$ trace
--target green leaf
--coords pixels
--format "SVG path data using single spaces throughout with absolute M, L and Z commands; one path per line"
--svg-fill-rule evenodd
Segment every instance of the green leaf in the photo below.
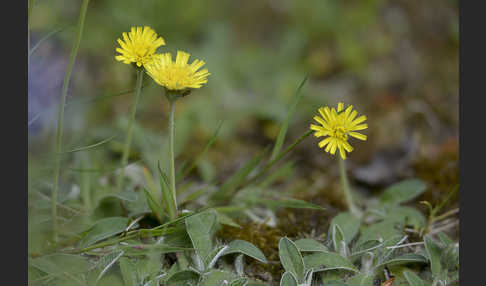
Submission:
M 300 239 L 294 242 L 300 252 L 320 252 L 318 251 L 328 252 L 328 248 L 321 243 L 313 239 Z
M 339 214 L 332 219 L 330 224 L 329 233 L 331 233 L 334 228 L 334 225 L 339 225 L 343 233 L 346 244 L 349 244 L 358 233 L 361 225 L 361 220 L 357 218 L 353 215 L 348 212 L 344 212 Z
M 123 201 L 132 202 L 136 202 L 138 198 L 138 197 L 137 193 L 136 193 L 131 190 L 123 190 L 123 191 L 116 193 L 112 193 L 106 194 L 102 196 L 98 199 L 98 205 L 99 205 L 101 201 L 107 198 L 115 198 Z
M 438 277 L 441 273 L 442 272 L 441 257 L 441 249 L 439 245 L 434 241 L 433 241 L 429 235 L 426 235 L 424 238 L 425 248 L 429 258 L 431 266 L 431 270 L 434 277 Z
M 444 247 L 450 246 L 449 245 L 454 243 L 454 242 L 449 236 L 448 237 L 445 233 L 441 232 L 437 234 L 439 235 L 438 236 L 440 240 Z
M 335 280 L 331 281 L 327 282 L 329 283 L 323 284 L 326 286 L 347 286 L 349 285 L 341 281 Z
M 124 283 L 125 286 L 135 286 L 137 285 L 137 281 L 136 268 L 135 266 L 130 259 L 126 257 L 121 257 L 119 263 L 121 272 Z
M 247 285 L 249 281 L 248 278 L 242 277 L 243 278 L 238 278 L 230 282 L 229 286 L 243 286 Z
M 352 256 L 354 256 L 362 254 L 376 249 L 382 246 L 382 242 L 381 242 L 378 240 L 369 240 L 359 244 L 355 244 L 355 248 L 353 249 L 351 257 Z
M 375 223 L 361 230 L 361 234 L 357 242 L 358 245 L 371 240 L 380 240 L 385 241 L 392 237 L 397 236 L 403 236 L 403 223 L 401 223 L 395 219 L 386 219 L 380 222 Z
M 427 258 L 421 255 L 413 253 L 408 253 L 389 259 L 386 261 L 376 266 L 376 267 L 384 265 L 394 264 L 394 265 L 398 264 L 411 263 L 428 263 Z
M 216 286 L 223 285 L 224 281 L 231 281 L 238 277 L 236 277 L 236 275 L 230 272 L 217 270 L 214 270 L 205 275 L 200 285 L 201 286 Z
M 177 213 L 177 209 L 176 211 L 177 206 L 174 206 L 173 200 L 174 201 L 171 190 L 169 186 L 169 180 L 167 176 L 162 170 L 160 166 L 160 161 L 158 161 L 158 167 L 159 175 L 160 187 L 162 195 L 162 198 L 165 205 L 165 209 L 167 210 L 170 215 L 171 218 L 175 218 Z
M 321 271 L 326 269 L 340 269 L 353 271 L 358 272 L 358 270 L 349 260 L 342 256 L 336 253 L 330 252 L 318 252 L 313 254 L 305 256 L 303 260 L 304 260 L 305 268 L 308 269 L 312 268 L 317 271 Z M 325 267 L 325 269 L 320 268 Z
M 444 248 L 443 248 L 441 256 L 441 262 L 444 268 L 448 270 L 454 270 L 454 269 L 459 267 L 459 247 L 454 245 L 455 244 L 449 244 L 449 245 Z
M 119 248 L 115 248 L 112 252 L 102 257 L 97 261 L 95 266 L 94 267 L 95 272 L 99 276 L 97 276 L 95 284 L 99 282 L 105 275 L 108 271 L 125 253 L 121 250 Z
M 187 231 L 194 247 L 197 255 L 207 264 L 209 257 L 209 255 L 213 249 L 213 235 L 216 229 L 217 225 L 217 216 L 216 211 L 212 210 L 208 210 L 198 214 L 188 217 L 185 221 Z
M 380 200 L 382 204 L 391 205 L 396 205 L 407 202 L 419 196 L 426 190 L 426 186 L 424 182 L 420 180 L 416 179 L 409 179 L 395 184 L 386 189 L 381 196 Z
M 326 209 L 318 205 L 314 204 L 301 200 L 290 198 L 275 200 L 265 198 L 261 198 L 258 202 L 266 205 L 270 207 L 283 207 L 288 208 L 307 209 L 324 210 Z
M 218 221 L 222 224 L 238 228 L 240 228 L 242 227 L 238 224 L 232 219 L 227 215 L 218 211 L 217 213 L 218 217 Z
M 334 250 L 339 253 L 344 257 L 348 256 L 347 244 L 346 244 L 343 232 L 340 227 L 340 226 L 336 224 L 333 226 L 332 233 L 332 238 Z
M 363 274 L 359 274 L 352 277 L 347 281 L 346 281 L 349 286 L 373 286 L 373 279 L 374 279 L 373 275 Z
M 398 206 L 391 209 L 387 212 L 387 218 L 393 220 L 401 220 L 405 224 L 413 226 L 416 229 L 418 229 L 425 226 L 426 222 L 426 218 L 421 212 L 414 208 L 403 206 Z
M 290 272 L 284 272 L 284 273 L 281 278 L 280 282 L 280 286 L 298 286 L 296 279 L 292 273 Z
M 87 231 L 83 237 L 80 242 L 80 247 L 83 248 L 87 247 L 95 243 L 112 236 L 120 233 L 124 231 L 128 224 L 128 218 L 122 217 L 108 217 L 110 218 L 105 218 L 98 221 Z
M 191 250 L 193 248 L 176 247 L 164 244 L 159 243 L 157 244 L 130 244 L 121 246 L 121 248 L 125 253 L 126 255 L 133 256 L 142 255 L 146 255 L 154 253 L 161 254 L 169 253 L 173 253 Z
M 383 241 L 382 247 L 378 249 L 375 253 L 377 254 L 377 264 L 380 265 L 391 259 L 392 256 L 394 252 L 398 252 L 396 247 L 403 243 L 406 236 L 399 235 L 395 235 Z
M 159 206 L 162 202 L 162 195 L 160 189 L 157 188 L 153 178 L 150 172 L 147 168 L 143 167 L 143 172 L 147 188 L 147 189 L 151 195 L 154 201 L 156 201 Z
M 296 279 L 298 283 L 302 283 L 304 279 L 305 272 L 304 263 L 302 256 L 294 242 L 286 237 L 282 237 L 279 242 L 279 253 L 280 261 L 284 269 L 289 272 L 293 274 Z
M 228 244 L 226 249 L 223 253 L 223 255 L 229 254 L 232 253 L 241 253 L 251 257 L 263 263 L 267 263 L 266 259 L 263 253 L 255 246 L 249 242 L 242 240 L 233 240 Z
M 76 255 L 56 253 L 29 260 L 29 264 L 44 272 L 51 275 L 56 276 L 60 275 L 66 272 L 72 274 L 76 274 L 85 272 L 89 270 L 92 266 L 87 257 Z
M 292 99 L 288 112 L 284 121 L 277 137 L 275 145 L 273 151 L 272 150 L 271 160 L 275 159 L 279 154 L 284 142 L 284 141 L 287 131 L 290 119 L 296 107 L 301 96 L 300 92 L 303 86 L 309 77 L 306 75 L 305 77 L 298 87 Z
M 161 221 L 162 221 L 162 207 L 156 200 L 148 190 L 144 188 L 144 192 L 148 206 L 149 206 L 153 214 L 155 214 L 158 220 Z
M 200 275 L 198 273 L 191 270 L 184 270 L 175 273 L 168 278 L 166 282 L 167 286 L 172 286 L 191 285 L 197 285 L 198 280 Z
M 403 271 L 403 273 L 404 276 L 410 286 L 425 286 L 425 282 L 417 275 L 411 271 L 407 270 Z

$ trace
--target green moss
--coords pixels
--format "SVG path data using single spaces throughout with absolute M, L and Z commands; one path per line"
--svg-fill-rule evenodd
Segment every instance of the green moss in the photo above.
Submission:
M 268 261 L 268 264 L 263 264 L 254 260 L 247 259 L 246 261 L 248 273 L 250 277 L 268 281 L 270 273 L 273 281 L 279 281 L 280 277 L 283 273 L 283 269 L 280 265 L 278 251 L 278 243 L 280 239 L 285 234 L 278 228 L 274 228 L 267 225 L 255 223 L 256 222 L 243 222 L 237 221 L 241 228 L 237 228 L 225 225 L 220 230 L 217 235 L 227 241 L 231 241 L 237 239 L 245 240 L 250 242 L 262 250 Z

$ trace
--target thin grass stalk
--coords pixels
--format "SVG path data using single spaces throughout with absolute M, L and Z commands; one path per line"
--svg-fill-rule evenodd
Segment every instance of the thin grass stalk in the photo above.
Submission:
M 177 216 L 177 207 L 176 188 L 175 165 L 174 143 L 175 131 L 175 124 L 174 117 L 175 109 L 176 97 L 169 100 L 170 104 L 169 130 L 169 141 L 170 173 L 170 177 L 171 191 L 173 202 L 173 209 L 175 210 L 175 214 L 172 215 L 171 219 L 175 219 Z
M 54 241 L 57 241 L 57 207 L 56 209 L 57 201 L 57 196 L 58 186 L 61 164 L 62 139 L 63 131 L 63 123 L 65 103 L 72 71 L 76 58 L 82 35 L 89 0 L 83 0 L 80 10 L 76 33 L 76 37 L 74 42 L 69 61 L 65 75 L 62 88 L 61 101 L 59 107 L 57 127 L 56 138 L 56 158 L 52 196 L 51 203 L 52 207 L 53 235 Z
M 117 179 L 117 191 L 120 192 L 123 187 L 123 181 L 125 174 L 125 169 L 128 162 L 128 157 L 132 139 L 132 135 L 134 126 L 136 112 L 141 93 L 143 78 L 144 71 L 143 68 L 138 68 L 137 73 L 137 77 L 135 91 L 135 96 L 134 101 L 131 107 L 130 116 L 127 129 L 126 138 L 123 150 L 121 161 L 121 167 L 120 174 Z
M 352 215 L 357 216 L 355 217 L 361 218 L 362 214 L 360 210 L 356 206 L 353 199 L 349 185 L 349 183 L 346 171 L 345 164 L 344 160 L 340 157 L 339 158 L 339 168 L 342 186 L 348 208 Z
M 269 162 L 259 173 L 250 179 L 245 183 L 242 185 L 245 186 L 250 185 L 260 178 L 260 177 L 264 175 L 266 171 L 267 171 L 273 166 L 277 163 L 295 147 L 306 138 L 310 135 L 312 134 L 312 130 L 308 131 L 302 135 L 284 150 L 283 152 L 279 153 L 277 157 Z

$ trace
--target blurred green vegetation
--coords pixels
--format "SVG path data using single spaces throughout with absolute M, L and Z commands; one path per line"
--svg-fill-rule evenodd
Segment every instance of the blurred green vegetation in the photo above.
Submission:
M 415 176 L 424 179 L 432 188 L 420 198 L 437 203 L 457 183 L 459 78 L 458 49 L 458 1 L 429 0 L 309 0 L 199 1 L 142 0 L 138 1 L 92 0 L 89 4 L 82 41 L 74 68 L 66 115 L 66 132 L 63 150 L 70 150 L 116 136 L 110 143 L 86 152 L 70 153 L 64 156 L 61 174 L 60 203 L 65 202 L 83 188 L 104 192 L 118 166 L 132 98 L 130 91 L 136 82 L 134 69 L 115 60 L 116 39 L 133 26 L 149 25 L 166 40 L 166 46 L 159 48 L 159 52 L 183 50 L 204 61 L 211 74 L 207 86 L 178 101 L 176 109 L 176 166 L 191 160 L 201 151 L 219 124 L 223 123 L 216 142 L 191 175 L 191 179 L 201 183 L 220 182 L 252 157 L 272 145 L 285 118 L 293 94 L 304 77 L 309 76 L 294 114 L 291 119 L 285 146 L 306 131 L 318 107 L 340 101 L 354 105 L 357 110 L 368 117 L 368 141 L 351 143 L 355 149 L 349 156 L 350 177 L 361 197 L 373 194 L 399 179 Z M 332 157 L 318 148 L 316 139 L 310 137 L 293 151 L 283 179 L 277 180 L 276 193 L 288 195 L 326 206 L 332 214 L 343 207 L 343 199 L 335 191 L 338 184 L 337 167 Z M 55 101 L 42 107 L 37 121 L 40 131 L 29 131 L 29 211 L 35 214 L 35 221 L 29 217 L 29 232 L 37 234 L 29 237 L 29 253 L 37 251 L 48 232 L 49 201 L 38 197 L 49 192 L 53 159 L 55 124 L 52 114 L 57 108 Z M 81 0 L 36 0 L 32 14 L 31 30 L 32 46 L 53 30 L 62 29 L 41 44 L 31 59 L 46 65 L 65 66 L 74 37 L 74 30 Z M 130 162 L 137 161 L 156 175 L 158 160 L 166 167 L 168 106 L 161 89 L 147 76 L 139 105 Z M 120 213 L 120 206 L 108 201 L 89 220 L 81 215 L 65 226 L 64 233 L 75 233 L 96 219 Z M 299 225 L 299 232 L 316 226 L 312 213 L 282 213 L 282 220 L 295 225 L 295 216 L 309 220 L 309 228 Z M 61 93 L 60 88 L 49 93 L 50 98 L 58 99 Z M 61 215 L 72 216 L 69 209 L 63 209 Z M 142 180 L 134 177 L 131 189 Z M 69 205 L 77 210 L 80 202 Z M 44 78 L 47 86 L 52 78 Z
M 219 120 L 225 119 L 224 137 L 246 126 L 259 127 L 252 120 L 278 122 L 283 120 L 290 95 L 307 72 L 311 76 L 310 85 L 298 110 L 294 123 L 302 128 L 317 106 L 335 102 L 339 99 L 355 104 L 364 114 L 376 110 L 379 93 L 386 97 L 424 98 L 429 87 L 432 100 L 446 99 L 456 103 L 458 77 L 457 4 L 452 1 L 386 1 L 382 0 L 364 1 L 289 1 L 119 1 L 91 1 L 80 51 L 79 64 L 86 64 L 90 76 L 75 78 L 72 97 L 95 96 L 105 92 L 116 92 L 133 88 L 134 74 L 132 68 L 114 60 L 116 40 L 123 32 L 136 25 L 149 25 L 166 39 L 167 44 L 161 51 L 186 50 L 194 56 L 205 60 L 212 75 L 207 88 L 199 90 L 181 104 L 179 120 L 188 117 L 199 124 L 190 128 L 193 135 L 198 129 L 207 134 Z M 60 46 L 64 53 L 69 50 L 74 35 L 73 29 L 81 1 L 39 0 L 33 10 L 32 28 L 33 34 L 42 35 L 60 27 L 65 29 L 48 41 Z M 117 117 L 125 116 L 130 96 L 90 104 L 85 124 L 112 124 Z M 159 88 L 151 87 L 144 91 L 139 116 L 141 122 L 155 129 L 162 128 L 164 124 Z M 457 110 L 448 116 L 457 124 Z M 272 137 L 277 132 L 269 127 L 267 136 Z M 82 90 L 80 86 L 90 86 L 90 90 Z
M 130 92 L 119 96 L 102 97 L 133 89 L 136 74 L 132 68 L 114 60 L 116 39 L 133 25 L 149 25 L 165 38 L 167 44 L 158 51 L 184 50 L 205 61 L 211 75 L 207 86 L 179 101 L 176 112 L 177 130 L 176 142 L 177 164 L 192 158 L 200 151 L 219 123 L 224 122 L 214 147 L 199 165 L 199 174 L 206 182 L 216 176 L 222 179 L 250 156 L 270 145 L 277 136 L 279 125 L 285 118 L 291 96 L 306 74 L 310 76 L 289 127 L 288 140 L 298 137 L 308 128 L 317 107 L 339 101 L 354 105 L 359 112 L 369 117 L 368 142 L 357 142 L 349 160 L 360 166 L 374 166 L 376 159 L 393 171 L 389 180 L 415 175 L 414 164 L 424 161 L 436 166 L 421 177 L 440 176 L 444 164 L 438 164 L 445 148 L 457 154 L 458 113 L 458 1 L 392 1 L 378 0 L 356 1 L 321 0 L 245 1 L 133 1 L 97 0 L 90 1 L 84 32 L 69 94 L 64 151 L 91 144 L 116 135 L 115 139 L 103 147 L 91 151 L 93 168 L 115 168 L 118 161 L 132 97 Z M 163 160 L 167 150 L 165 134 L 169 109 L 161 91 L 147 76 L 138 113 L 131 160 L 143 159 L 144 164 L 154 172 L 157 160 Z M 54 50 L 57 56 L 67 58 L 81 1 L 37 0 L 34 6 L 31 25 L 33 46 L 39 38 L 59 28 L 63 29 L 43 42 L 34 56 L 49 66 L 53 54 L 45 51 Z M 327 174 L 333 178 L 332 158 L 317 148 L 315 139 L 309 138 L 296 151 L 297 169 L 307 176 L 296 177 L 292 184 L 299 186 L 314 185 L 316 189 L 328 188 L 329 184 L 315 179 Z M 30 182 L 37 174 L 45 178 L 49 173 L 55 122 L 47 116 L 40 116 L 38 121 L 47 120 L 42 126 L 42 136 L 30 136 L 29 146 Z M 66 155 L 62 180 L 66 183 L 77 173 L 68 170 L 80 168 L 78 156 Z M 387 183 L 387 176 L 374 178 L 356 176 L 373 190 Z M 405 170 L 395 170 L 394 165 L 405 157 Z M 51 104 L 43 112 L 56 109 L 56 104 Z M 448 192 L 448 186 L 438 186 L 439 191 Z M 58 94 L 54 91 L 49 96 L 57 98 Z

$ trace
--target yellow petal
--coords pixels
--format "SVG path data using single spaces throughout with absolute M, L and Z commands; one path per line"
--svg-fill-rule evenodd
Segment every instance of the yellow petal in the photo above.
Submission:
M 358 125 L 358 124 L 363 122 L 368 118 L 364 115 L 361 116 L 356 119 L 357 120 L 352 121 L 351 125 Z
M 348 152 L 352 152 L 353 151 L 353 147 L 346 141 L 343 141 L 342 144 L 343 148 Z
M 337 112 L 340 113 L 344 108 L 344 103 L 340 102 L 339 101 L 338 106 Z
M 322 119 L 322 118 L 318 116 L 315 116 L 312 118 L 318 122 L 323 125 L 327 123 Z
M 337 144 L 336 140 L 333 140 L 333 144 L 334 143 L 331 148 L 330 152 L 333 156 L 335 153 L 337 148 Z
M 344 161 L 346 158 L 346 154 L 341 145 L 337 146 L 339 147 L 339 152 L 341 156 L 341 157 Z
M 349 120 L 349 114 L 351 113 L 353 106 L 351 105 L 349 105 L 346 109 L 344 113 L 344 116 L 346 120 Z
M 349 129 L 353 131 L 363 130 L 368 128 L 368 125 L 366 124 L 362 124 L 355 126 L 351 128 Z
M 325 147 L 331 140 L 331 137 L 328 137 L 318 143 L 318 146 L 321 148 Z
M 351 136 L 361 140 L 367 140 L 367 136 L 357 132 L 349 132 L 348 134 Z

